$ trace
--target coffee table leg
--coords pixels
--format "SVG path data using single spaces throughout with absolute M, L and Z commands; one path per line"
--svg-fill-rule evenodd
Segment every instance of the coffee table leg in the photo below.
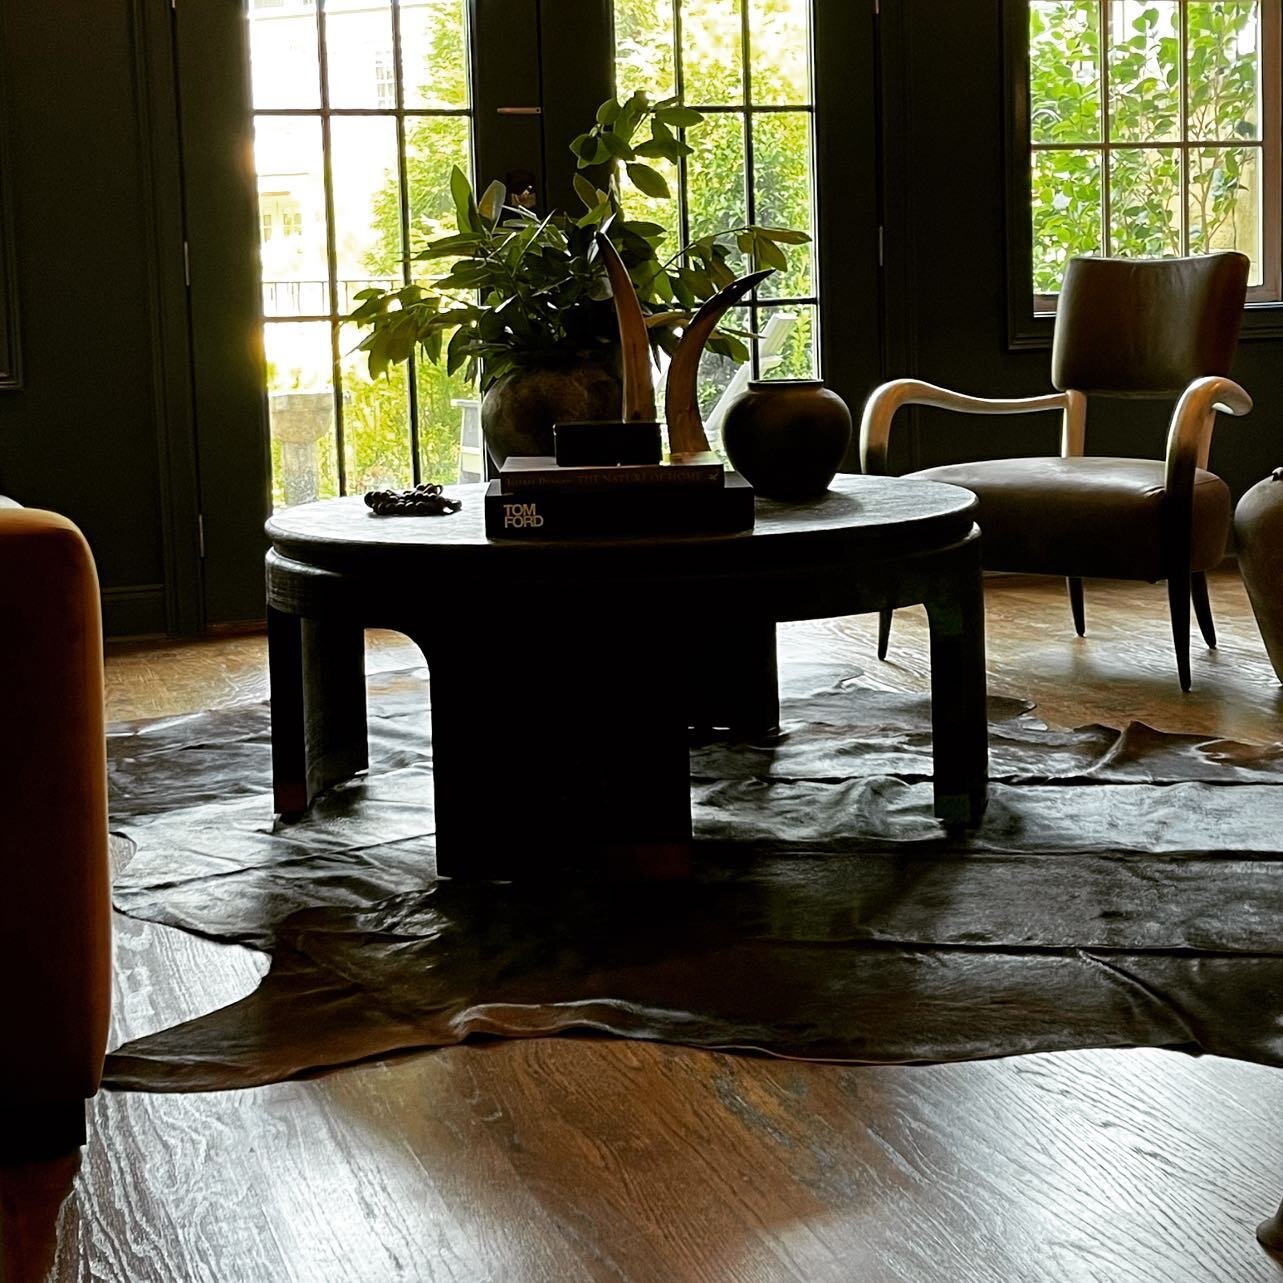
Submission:
M 691 836 L 690 761 L 683 688 L 667 676 L 659 637 L 636 636 L 636 621 L 562 620 L 564 631 L 523 628 L 519 612 L 513 619 L 455 621 L 450 628 L 424 627 L 416 635 L 430 668 L 437 873 L 443 876 L 493 878 L 543 877 L 573 869 L 603 875 L 680 876 L 688 871 Z
M 304 619 L 268 608 L 268 623 L 274 804 L 279 814 L 292 815 L 304 812 L 317 794 L 368 766 L 363 630 L 358 626 L 336 621 Z
M 978 537 L 964 543 L 945 568 L 926 603 L 930 634 L 934 775 L 935 814 L 947 826 L 973 826 L 981 820 L 987 801 L 988 743 L 984 605 Z

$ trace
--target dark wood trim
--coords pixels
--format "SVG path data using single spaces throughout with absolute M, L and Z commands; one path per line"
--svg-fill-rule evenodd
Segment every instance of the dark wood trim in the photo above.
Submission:
M 162 583 L 111 586 L 101 591 L 104 637 L 117 641 L 128 639 L 159 638 L 167 635 L 167 598 L 166 585 Z
M 140 198 L 150 308 L 154 416 L 158 453 L 162 537 L 165 578 L 166 631 L 171 635 L 194 636 L 202 630 L 204 610 L 199 528 L 199 495 L 192 383 L 192 359 L 187 292 L 184 274 L 184 218 L 172 7 L 163 0 L 131 0 L 140 162 Z
M 612 0 L 540 0 L 539 23 L 540 30 L 539 57 L 544 165 L 543 209 L 575 210 L 582 207 L 572 185 L 577 163 L 568 147 L 574 137 L 592 127 L 598 106 L 615 93 L 614 74 L 615 54 Z
M 0 76 L 0 391 L 16 391 L 22 389 L 22 371 L 17 290 L 16 247 L 13 228 L 11 144 L 8 123 L 8 104 L 4 79 Z M 0 66 L 5 65 L 5 38 L 3 11 L 0 11 Z
M 522 107 L 543 109 L 538 52 L 540 38 L 538 0 L 470 0 L 473 130 L 475 179 L 480 189 L 496 178 L 503 181 L 517 169 L 534 173 L 540 210 L 549 208 L 544 149 L 544 127 L 540 114 L 500 114 L 500 108 Z M 486 39 L 487 31 L 500 38 Z
M 259 225 L 252 148 L 247 24 L 242 4 L 179 4 L 174 12 L 185 222 L 190 268 L 189 305 L 197 467 L 206 556 L 203 565 L 205 622 L 261 618 L 265 610 L 262 575 L 263 526 L 270 509 L 270 454 L 259 272 Z
M 914 198 L 913 149 L 911 145 L 913 42 L 918 29 L 912 0 L 901 0 L 897 3 L 882 3 L 878 26 L 878 58 L 881 86 L 878 104 L 880 120 L 883 250 L 882 328 L 885 378 L 910 377 L 919 374 L 919 271 L 916 251 L 918 216 Z M 900 473 L 917 469 L 920 465 L 920 411 L 915 405 L 904 408 L 896 433 L 894 472 Z
M 857 418 L 866 396 L 887 376 L 887 353 L 883 337 L 885 309 L 884 273 L 879 261 L 879 234 L 887 224 L 882 198 L 879 100 L 878 19 L 871 4 L 830 4 L 819 0 L 812 8 L 812 57 L 814 81 L 814 180 L 815 254 L 821 372 L 828 386 L 845 399 Z M 858 442 L 854 441 L 843 468 L 858 471 Z
M 1029 75 L 1028 0 L 1004 0 L 1002 67 L 1005 121 L 1003 135 L 1007 190 L 1006 204 L 1007 342 L 1010 351 L 1050 347 L 1055 317 L 1035 314 L 1032 293 L 1032 232 L 1030 214 L 1032 195 L 1029 154 Z

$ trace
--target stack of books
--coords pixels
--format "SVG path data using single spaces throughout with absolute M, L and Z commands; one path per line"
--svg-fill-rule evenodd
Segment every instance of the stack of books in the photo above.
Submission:
M 552 456 L 509 457 L 485 495 L 486 534 L 491 539 L 554 539 L 579 536 L 609 537 L 737 532 L 751 529 L 754 522 L 754 491 L 737 473 L 727 472 L 721 460 L 711 452 L 673 456 L 661 463 L 560 467 Z

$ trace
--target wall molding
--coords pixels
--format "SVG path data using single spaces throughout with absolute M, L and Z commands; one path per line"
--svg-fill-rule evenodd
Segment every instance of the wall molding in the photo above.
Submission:
M 19 338 L 16 260 L 12 199 L 12 147 L 9 135 L 9 109 L 4 78 L 0 76 L 0 391 L 16 391 L 22 388 L 21 352 Z M 0 68 L 5 65 L 5 37 L 2 11 L 0 11 Z
M 163 637 L 168 634 L 166 607 L 166 586 L 162 583 L 146 583 L 102 588 L 101 593 L 104 637 L 117 640 Z

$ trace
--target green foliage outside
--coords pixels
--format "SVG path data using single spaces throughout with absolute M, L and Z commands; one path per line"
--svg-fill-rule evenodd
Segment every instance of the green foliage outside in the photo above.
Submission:
M 1119 10 L 1095 0 L 1030 0 L 1030 100 L 1035 294 L 1056 293 L 1069 256 L 1105 252 L 1130 258 L 1180 254 L 1184 224 L 1191 254 L 1236 247 L 1256 259 L 1258 242 L 1259 148 L 1232 145 L 1238 140 L 1259 138 L 1257 26 L 1260 12 L 1256 0 L 1179 5 L 1172 0 L 1129 0 Z M 1188 83 L 1188 142 L 1212 144 L 1189 148 L 1188 199 L 1182 199 L 1180 149 L 1183 66 Z M 1101 143 L 1104 117 L 1110 144 L 1108 243 L 1103 222 L 1103 160 L 1101 151 L 1064 145 Z M 1107 7 L 1115 14 L 1105 49 L 1101 22 Z M 1109 102 L 1102 105 L 1102 68 L 1108 66 Z M 1059 144 L 1057 150 L 1037 150 L 1039 144 Z M 1181 9 L 1187 29 L 1182 52 Z
M 368 376 L 362 353 L 345 359 L 345 432 L 349 491 L 408 482 L 408 412 L 401 388 Z M 805 112 L 774 112 L 753 117 L 758 225 L 812 231 L 810 116 Z M 689 135 L 687 210 L 691 238 L 745 224 L 743 116 L 711 116 Z M 413 251 L 454 230 L 456 214 L 449 174 L 456 163 L 469 172 L 467 118 L 436 116 L 410 122 L 406 140 Z M 748 0 L 756 41 L 752 72 L 755 103 L 804 105 L 810 101 L 805 15 L 811 0 Z M 673 92 L 672 0 L 614 0 L 620 91 L 641 87 L 657 99 Z M 423 358 L 421 348 L 416 356 L 422 476 L 450 480 L 457 474 L 460 410 L 450 402 L 479 395 L 464 374 Z M 742 102 L 737 21 L 720 43 L 697 34 L 714 28 L 713 14 L 728 7 L 708 0 L 684 0 L 683 13 L 689 18 L 684 70 L 704 103 Z M 425 75 L 439 101 L 466 102 L 463 35 L 457 22 L 438 23 Z M 379 240 L 366 261 L 371 277 L 398 276 L 401 270 L 399 195 L 391 179 L 371 210 Z M 622 196 L 627 220 L 657 223 L 666 235 L 656 246 L 671 253 L 679 243 L 678 201 L 645 194 L 624 176 Z M 794 306 L 785 309 L 798 317 L 770 377 L 802 377 L 814 372 L 814 309 Z M 802 296 L 814 293 L 811 246 L 790 246 L 786 268 L 768 280 L 763 297 Z M 701 402 L 709 409 L 737 366 L 736 360 L 710 352 L 701 371 Z M 659 155 L 640 158 L 677 192 L 676 165 Z M 414 279 L 425 284 L 439 262 L 413 263 Z M 727 267 L 735 273 L 746 270 L 742 252 L 732 243 Z M 747 314 L 740 310 L 735 322 L 747 329 Z M 356 345 L 345 337 L 344 352 Z

